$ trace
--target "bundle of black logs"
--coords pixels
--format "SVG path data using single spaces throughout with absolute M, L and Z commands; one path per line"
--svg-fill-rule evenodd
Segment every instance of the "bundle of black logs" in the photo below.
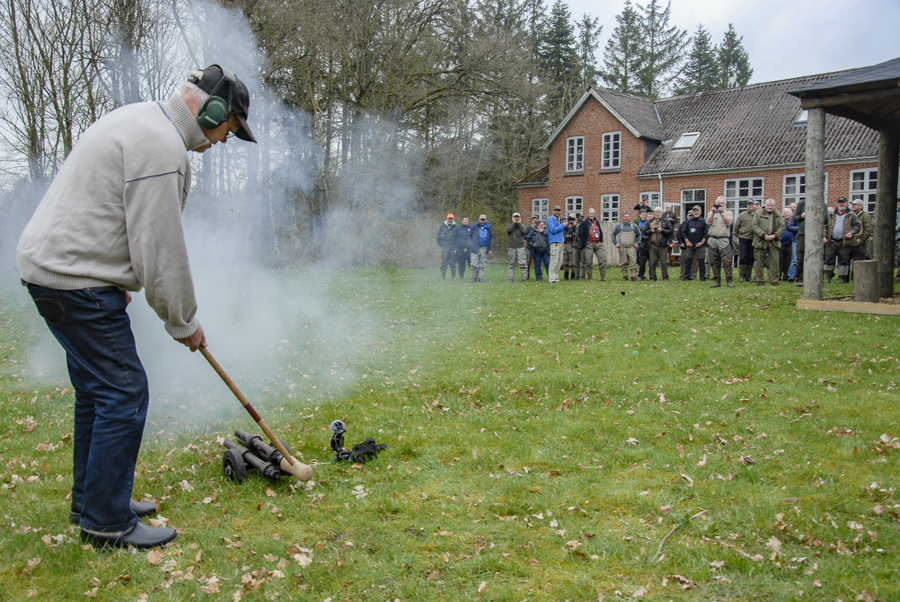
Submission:
M 264 477 L 273 481 L 277 481 L 283 476 L 289 473 L 283 471 L 280 466 L 283 455 L 274 447 L 266 444 L 260 435 L 250 434 L 241 429 L 237 429 L 234 433 L 240 445 L 230 440 L 225 440 L 223 445 L 227 448 L 223 456 L 223 470 L 226 477 L 231 481 L 241 482 L 246 479 L 248 469 L 255 469 Z M 284 440 L 279 439 L 290 455 L 291 451 Z

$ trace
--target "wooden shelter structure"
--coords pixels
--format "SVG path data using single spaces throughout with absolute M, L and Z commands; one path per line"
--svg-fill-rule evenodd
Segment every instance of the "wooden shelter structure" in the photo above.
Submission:
M 900 57 L 874 66 L 862 68 L 787 92 L 801 99 L 801 108 L 808 111 L 806 149 L 806 251 L 804 269 L 804 299 L 820 301 L 823 297 L 824 245 L 818 241 L 823 240 L 826 207 L 824 194 L 825 180 L 825 127 L 826 113 L 856 121 L 879 132 L 877 197 L 875 212 L 874 255 L 877 266 L 877 284 L 880 298 L 891 297 L 893 293 L 893 277 L 895 249 L 895 215 L 898 186 L 898 165 L 900 161 Z

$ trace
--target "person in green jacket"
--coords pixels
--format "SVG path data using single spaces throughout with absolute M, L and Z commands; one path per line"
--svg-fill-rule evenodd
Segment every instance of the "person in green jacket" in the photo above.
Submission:
M 776 201 L 770 198 L 766 200 L 764 209 L 756 211 L 753 217 L 752 228 L 754 237 L 753 242 L 755 253 L 755 279 L 758 286 L 764 286 L 765 282 L 763 270 L 768 260 L 769 279 L 772 286 L 779 285 L 779 249 L 781 245 L 779 240 L 785 229 L 785 223 L 781 213 L 776 210 Z

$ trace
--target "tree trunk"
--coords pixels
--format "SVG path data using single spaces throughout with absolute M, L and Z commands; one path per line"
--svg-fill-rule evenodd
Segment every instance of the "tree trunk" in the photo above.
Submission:
M 866 261 L 853 261 L 854 290 L 855 301 L 860 302 L 873 303 L 877 303 L 880 297 L 878 283 L 877 261 L 866 260 Z
M 885 129 L 880 131 L 880 139 L 878 161 L 878 178 L 876 208 L 875 210 L 874 255 L 877 265 L 877 277 L 879 298 L 889 298 L 893 296 L 893 276 L 895 253 L 895 227 L 896 193 L 898 185 L 898 156 L 900 156 L 900 129 Z
M 804 284 L 803 298 L 809 300 L 823 300 L 824 237 L 824 222 L 827 211 L 824 194 L 824 165 L 825 125 L 826 115 L 824 109 L 815 108 L 808 111 L 806 151 L 806 174 L 805 237 Z

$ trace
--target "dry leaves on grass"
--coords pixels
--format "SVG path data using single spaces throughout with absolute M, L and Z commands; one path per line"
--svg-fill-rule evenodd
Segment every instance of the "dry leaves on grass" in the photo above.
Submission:
M 200 587 L 201 591 L 208 594 L 214 594 L 219 593 L 219 581 L 218 577 L 214 575 L 207 580 L 205 585 Z
M 672 575 L 663 578 L 663 586 L 668 585 L 668 578 L 677 583 L 682 590 L 692 589 L 697 587 L 696 583 L 685 577 L 681 575 Z
M 28 560 L 24 568 L 17 572 L 17 574 L 24 575 L 30 575 L 34 570 L 42 561 L 42 557 L 37 557 Z

